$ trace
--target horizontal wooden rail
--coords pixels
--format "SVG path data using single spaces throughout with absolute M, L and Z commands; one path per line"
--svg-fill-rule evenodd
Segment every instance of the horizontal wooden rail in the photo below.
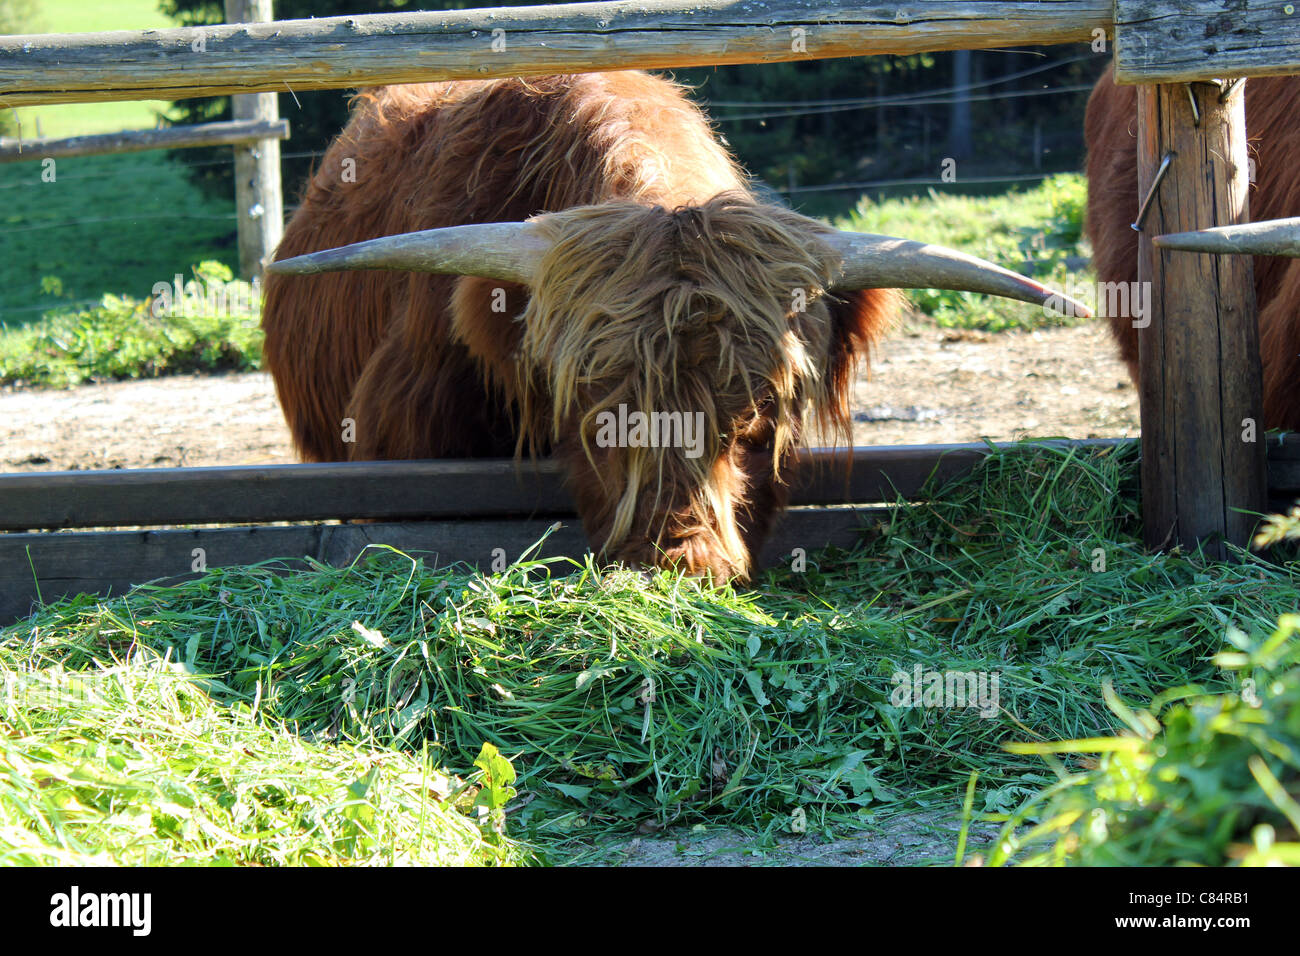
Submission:
M 13 474 L 0 476 L 0 526 L 20 528 L 372 518 L 380 523 L 275 525 L 0 534 L 0 624 L 28 614 L 34 602 L 73 593 L 121 593 L 134 584 L 161 579 L 176 581 L 193 575 L 196 560 L 211 568 L 282 558 L 286 567 L 301 567 L 307 557 L 337 566 L 352 560 L 368 546 L 382 543 L 422 556 L 436 564 L 463 562 L 486 569 L 503 556 L 513 561 L 557 522 L 562 527 L 548 538 L 540 554 L 581 557 L 588 547 L 555 462 L 474 461 L 370 462 L 287 466 Z M 829 545 L 852 546 L 865 522 L 885 518 L 890 510 L 875 505 L 918 496 L 929 481 L 944 482 L 974 467 L 991 449 L 983 444 L 805 450 L 792 484 L 792 505 L 781 518 L 759 561 L 765 567 L 787 559 L 795 547 L 809 553 Z M 1117 447 L 1119 440 L 1041 443 L 1081 451 Z
M 120 594 L 134 584 L 161 579 L 174 582 L 192 576 L 196 559 L 211 568 L 281 559 L 284 567 L 302 567 L 307 557 L 336 566 L 349 562 L 371 545 L 384 544 L 422 556 L 438 566 L 460 561 L 486 569 L 503 555 L 512 561 L 558 523 L 539 554 L 581 557 L 588 546 L 554 462 L 486 461 L 400 462 L 0 475 L 0 522 L 6 527 L 305 520 L 351 516 L 381 519 L 375 523 L 323 523 L 105 531 L 0 533 L 0 625 L 27 615 L 36 600 L 83 592 Z M 782 516 L 759 561 L 764 567 L 787 561 L 794 547 L 810 553 L 828 545 L 852 546 L 865 523 L 886 519 L 891 510 L 877 504 L 919 497 L 929 479 L 940 484 L 974 467 L 991 449 L 987 444 L 888 447 L 806 452 L 792 487 L 793 506 Z M 1300 494 L 1300 435 L 1267 438 L 1272 508 L 1288 509 Z M 1133 440 L 1040 442 L 1023 446 L 1087 452 L 1136 445 Z
M 1300 16 L 1294 3 L 1278 0 L 1117 0 L 1114 18 L 1115 80 L 1120 83 L 1169 84 L 1214 78 L 1293 74 L 1300 73 Z
M 1113 0 L 901 0 L 889 3 L 834 0 L 620 0 L 613 2 L 374 15 L 109 33 L 0 37 L 0 106 L 138 99 L 173 99 L 241 93 L 353 88 L 407 82 L 766 62 L 1092 41 L 1095 29 L 1110 30 Z
M 363 462 L 235 467 L 183 468 L 0 474 L 0 530 L 13 530 L 351 519 L 448 519 L 478 517 L 573 515 L 574 509 L 558 462 L 536 461 L 488 460 Z M 943 482 L 971 467 L 990 450 L 986 444 L 866 447 L 854 449 L 813 449 L 805 452 L 792 487 L 791 505 L 820 505 L 891 502 L 916 496 L 931 477 Z M 1089 448 L 1114 446 L 1117 440 L 1054 443 Z
M 0 163 L 136 152 L 166 148 L 186 148 L 237 144 L 269 139 L 285 140 L 289 137 L 288 120 L 271 121 L 227 121 L 145 130 L 129 130 L 110 133 L 62 138 L 0 138 Z
M 199 549 L 208 567 L 251 564 L 281 558 L 283 568 L 304 568 L 308 557 L 333 566 L 345 566 L 372 545 L 380 544 L 423 557 L 431 567 L 461 562 L 487 570 L 501 554 L 513 561 L 547 534 L 554 520 L 497 518 L 476 520 L 222 528 L 0 535 L 0 627 L 28 614 L 38 596 L 48 602 L 66 594 L 121 592 L 147 580 L 174 583 L 196 576 L 192 570 Z M 864 525 L 887 518 L 889 508 L 791 508 L 783 516 L 759 559 L 764 568 L 788 561 L 794 547 L 809 552 L 831 545 L 848 548 L 858 540 Z M 580 522 L 569 517 L 548 537 L 536 556 L 581 558 L 589 548 Z

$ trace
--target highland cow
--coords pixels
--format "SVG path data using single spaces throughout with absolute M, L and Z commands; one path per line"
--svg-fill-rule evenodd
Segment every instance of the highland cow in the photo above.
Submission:
M 299 452 L 308 460 L 497 457 L 532 453 L 561 459 L 589 540 L 604 558 L 645 566 L 674 566 L 724 579 L 745 577 L 785 497 L 795 446 L 814 419 L 829 433 L 849 438 L 848 397 L 854 364 L 882 333 L 900 301 L 893 288 L 933 286 L 999 294 L 1041 303 L 1051 295 L 1039 284 L 958 252 L 889 237 L 838 232 L 786 209 L 757 202 L 750 184 L 680 87 L 662 78 L 632 72 L 397 86 L 362 93 L 351 121 L 327 152 L 269 267 L 264 314 L 266 359 Z M 619 421 L 677 422 L 693 428 L 689 449 L 668 442 L 600 440 L 613 416 Z M 343 420 L 354 421 L 355 443 L 344 442 Z
M 1109 69 L 1100 79 L 1090 97 L 1085 117 L 1088 193 L 1086 228 L 1099 284 L 1138 282 L 1138 233 L 1131 228 L 1139 209 L 1137 166 L 1137 87 L 1116 85 Z M 1296 178 L 1294 164 L 1300 153 L 1300 76 L 1251 78 L 1245 85 L 1247 134 L 1253 169 L 1249 198 L 1251 219 L 1257 221 L 1300 216 L 1300 178 Z M 1265 428 L 1300 429 L 1300 425 L 1300 288 L 1300 260 L 1275 256 L 1257 256 L 1253 259 L 1263 378 Z M 1138 331 L 1126 309 L 1113 309 L 1109 315 L 1111 330 L 1134 383 L 1138 381 Z

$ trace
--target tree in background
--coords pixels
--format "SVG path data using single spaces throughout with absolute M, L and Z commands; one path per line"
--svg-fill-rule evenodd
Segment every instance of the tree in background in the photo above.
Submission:
M 957 188 L 967 179 L 1079 169 L 1082 161 L 1082 118 L 1087 86 L 1097 77 L 1105 60 L 1082 45 L 1039 49 L 868 57 L 673 70 L 677 79 L 689 85 L 745 167 L 804 211 L 820 213 L 841 209 L 867 189 L 846 184 L 902 179 L 938 182 L 944 159 L 957 161 Z M 284 146 L 285 202 L 292 208 L 316 158 L 346 123 L 351 90 L 280 93 L 280 112 L 290 121 L 292 137 Z M 276 0 L 277 19 L 521 5 L 521 0 L 426 2 L 402 0 Z M 172 155 L 207 192 L 233 199 L 230 166 L 219 161 L 228 150 L 176 150 Z M 223 23 L 222 0 L 161 0 L 161 10 L 182 25 Z M 177 100 L 168 118 L 176 124 L 229 118 L 229 98 Z

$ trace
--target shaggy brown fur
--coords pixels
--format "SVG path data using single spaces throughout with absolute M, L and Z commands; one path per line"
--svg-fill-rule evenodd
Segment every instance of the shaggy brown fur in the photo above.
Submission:
M 534 216 L 555 240 L 531 289 L 487 279 L 375 271 L 267 278 L 264 317 L 267 360 L 299 451 L 309 460 L 507 456 L 526 448 L 564 460 L 587 534 L 608 558 L 743 578 L 785 498 L 784 481 L 792 448 L 810 413 L 845 435 L 851 367 L 883 329 L 897 302 L 894 292 L 871 290 L 836 299 L 825 294 L 835 256 L 819 239 L 826 228 L 787 210 L 758 204 L 698 109 L 669 81 L 635 72 L 401 86 L 366 92 L 348 126 L 328 151 L 278 249 L 279 259 L 385 235 L 464 223 L 519 220 Z M 703 412 L 707 424 L 704 455 L 692 460 L 680 448 L 596 447 L 596 415 L 621 405 L 647 412 Z M 356 422 L 356 444 L 343 444 L 341 422 Z M 505 311 L 492 310 L 497 288 L 505 288 Z M 355 162 L 355 183 L 343 177 L 349 159 Z M 805 310 L 796 308 L 796 289 L 808 298 Z
M 1089 100 L 1085 121 L 1088 187 L 1087 234 L 1092 244 L 1099 282 L 1137 282 L 1137 233 L 1129 227 L 1136 218 L 1139 203 L 1136 161 L 1136 87 L 1115 85 L 1110 70 L 1100 79 Z M 1300 178 L 1295 177 L 1294 162 L 1300 155 L 1300 77 L 1250 78 L 1245 87 L 1247 136 L 1255 168 L 1255 181 L 1250 190 L 1250 212 L 1252 221 L 1300 216 Z M 1255 257 L 1254 266 L 1263 370 L 1265 427 L 1300 429 L 1300 321 L 1300 260 L 1277 257 Z M 1111 317 L 1111 328 L 1132 377 L 1137 382 L 1138 336 L 1130 317 Z

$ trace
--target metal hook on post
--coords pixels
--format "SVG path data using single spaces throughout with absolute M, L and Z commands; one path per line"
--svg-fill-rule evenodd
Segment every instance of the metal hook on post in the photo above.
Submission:
M 1172 151 L 1168 151 L 1164 156 L 1157 170 L 1147 194 L 1141 203 L 1136 221 L 1131 224 L 1131 228 L 1135 231 L 1141 232 L 1147 213 L 1162 180 L 1166 174 L 1176 154 Z
M 1219 96 L 1219 103 L 1225 103 L 1245 82 L 1245 77 L 1240 77 L 1233 80 L 1224 87 L 1223 87 Z
M 1199 108 L 1190 83 L 1186 83 L 1185 88 L 1193 117 L 1193 123 L 1195 127 L 1199 128 L 1201 118 Z

